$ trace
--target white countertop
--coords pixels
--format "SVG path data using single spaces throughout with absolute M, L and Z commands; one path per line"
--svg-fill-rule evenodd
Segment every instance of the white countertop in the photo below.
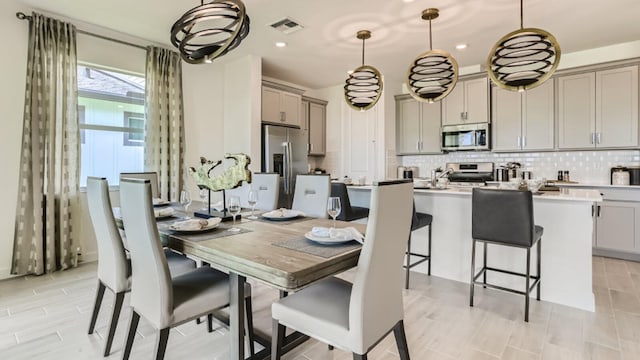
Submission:
M 554 185 L 561 187 L 580 188 L 580 187 L 595 188 L 612 188 L 619 189 L 636 190 L 640 190 L 640 185 L 613 185 L 609 184 L 587 183 L 555 183 Z
M 558 200 L 575 201 L 600 202 L 603 200 L 599 191 L 591 189 L 583 189 L 571 187 L 564 188 L 561 188 L 560 191 L 546 191 L 532 197 L 537 200 Z M 472 188 L 468 187 L 450 187 L 442 190 L 434 189 L 414 189 L 415 194 L 428 194 L 453 195 L 470 196 L 472 192 Z M 361 186 L 355 185 L 353 186 L 349 186 L 349 189 L 356 190 L 365 190 L 370 191 L 373 187 L 368 185 Z M 497 188 L 495 187 L 488 186 L 484 188 Z

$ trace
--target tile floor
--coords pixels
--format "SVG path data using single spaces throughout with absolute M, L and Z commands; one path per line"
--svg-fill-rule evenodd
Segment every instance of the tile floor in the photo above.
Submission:
M 593 279 L 597 310 L 592 313 L 545 302 L 532 302 L 530 324 L 523 321 L 523 301 L 520 296 L 477 287 L 475 308 L 468 307 L 468 286 L 462 283 L 416 274 L 412 276 L 412 289 L 405 292 L 405 320 L 411 359 L 640 359 L 640 263 L 597 257 L 593 258 Z M 91 263 L 73 270 L 37 277 L 32 276 L 0 281 L 0 359 L 100 359 L 111 309 L 101 312 L 95 334 L 86 334 L 96 286 L 96 263 Z M 191 322 L 171 330 L 166 359 L 228 359 L 227 329 L 221 328 L 209 335 L 204 326 Z M 325 344 L 311 340 L 283 357 L 294 360 L 349 360 L 352 355 L 339 350 L 329 351 Z M 277 296 L 277 292 L 265 286 L 254 284 L 255 325 L 266 330 L 270 328 L 270 304 Z M 132 359 L 151 359 L 155 341 L 154 331 L 141 319 Z M 370 353 L 370 360 L 398 359 L 393 337 L 389 336 Z M 124 306 L 110 359 L 120 358 L 130 311 Z M 102 307 L 112 303 L 113 295 L 107 294 Z

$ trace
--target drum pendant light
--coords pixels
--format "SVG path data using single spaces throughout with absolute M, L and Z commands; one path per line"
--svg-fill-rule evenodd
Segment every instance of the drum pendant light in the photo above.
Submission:
M 344 88 L 344 95 L 347 103 L 352 109 L 363 111 L 370 109 L 377 103 L 381 95 L 383 87 L 383 81 L 380 73 L 374 66 L 365 65 L 364 59 L 365 53 L 365 40 L 371 38 L 371 32 L 367 30 L 362 30 L 357 32 L 357 38 L 362 40 L 362 65 L 354 70 L 347 79 Z
M 443 50 L 433 50 L 432 43 L 432 36 L 431 21 L 439 16 L 439 10 L 434 8 L 430 8 L 422 11 L 422 20 L 429 20 L 429 40 L 430 50 L 418 56 L 412 63 L 409 68 L 406 81 L 408 86 L 409 92 L 414 98 L 420 101 L 430 103 L 444 99 L 454 88 L 458 79 L 458 64 L 451 54 Z
M 541 29 L 523 27 L 523 0 L 520 0 L 520 29 L 509 33 L 502 37 L 493 47 L 487 60 L 487 71 L 493 82 L 501 88 L 513 91 L 522 91 L 539 86 L 552 76 L 559 64 L 561 52 L 559 44 L 553 35 Z
M 214 0 L 206 4 L 201 0 L 201 5 L 193 8 L 185 13 L 179 20 L 174 23 L 171 29 L 171 42 L 179 51 L 183 60 L 191 64 L 210 63 L 217 58 L 236 48 L 249 33 L 250 21 L 242 1 L 238 0 Z

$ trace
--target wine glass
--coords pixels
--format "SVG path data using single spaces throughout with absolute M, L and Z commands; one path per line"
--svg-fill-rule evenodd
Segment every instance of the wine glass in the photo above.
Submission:
M 190 205 L 192 201 L 191 196 L 189 191 L 185 189 L 183 189 L 180 194 L 179 201 L 179 202 L 184 208 L 184 212 L 186 213 L 188 212 L 188 208 Z
M 230 196 L 228 204 L 228 209 L 231 214 L 232 214 L 233 218 L 233 227 L 228 230 L 228 231 L 235 232 L 239 232 L 240 228 L 235 227 L 236 221 L 236 216 L 240 213 L 241 207 L 240 202 L 240 198 L 237 196 Z
M 206 201 L 208 197 L 209 193 L 209 189 L 204 188 L 199 190 L 199 196 L 201 200 L 201 201 L 204 205 L 203 210 L 208 210 L 208 202 Z
M 256 219 L 258 218 L 254 214 L 255 207 L 258 201 L 258 191 L 254 189 L 251 189 L 248 194 L 248 203 L 251 207 L 251 215 L 247 218 L 250 219 Z
M 327 207 L 327 211 L 329 215 L 333 218 L 333 228 L 337 227 L 336 226 L 336 217 L 340 214 L 341 210 L 341 205 L 340 198 L 338 197 L 329 197 L 328 200 Z

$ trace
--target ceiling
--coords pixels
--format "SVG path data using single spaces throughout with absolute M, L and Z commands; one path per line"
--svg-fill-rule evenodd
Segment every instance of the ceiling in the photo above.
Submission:
M 355 38 L 356 31 L 363 29 L 371 30 L 373 37 L 366 42 L 366 63 L 379 69 L 387 80 L 402 81 L 410 62 L 429 47 L 428 23 L 420 18 L 422 10 L 429 7 L 440 8 L 440 17 L 433 21 L 433 47 L 451 52 L 461 67 L 483 64 L 492 46 L 501 36 L 519 28 L 519 0 L 351 0 L 244 0 L 251 22 L 250 34 L 240 46 L 215 62 L 225 62 L 250 54 L 261 56 L 263 60 L 263 75 L 272 77 L 313 88 L 320 88 L 344 83 L 347 71 L 361 65 L 361 41 Z M 544 29 L 555 35 L 564 54 L 571 52 L 631 41 L 640 40 L 640 0 L 616 0 L 612 2 L 589 0 L 524 0 L 524 26 Z M 201 3 L 196 0 L 185 1 L 169 0 L 18 0 L 37 9 L 94 24 L 169 46 L 169 28 L 187 10 Z M 305 27 L 300 31 L 286 35 L 267 25 L 288 16 Z M 285 41 L 289 46 L 280 49 L 274 46 L 275 41 Z M 456 50 L 455 44 L 468 43 L 468 48 L 462 51 Z

